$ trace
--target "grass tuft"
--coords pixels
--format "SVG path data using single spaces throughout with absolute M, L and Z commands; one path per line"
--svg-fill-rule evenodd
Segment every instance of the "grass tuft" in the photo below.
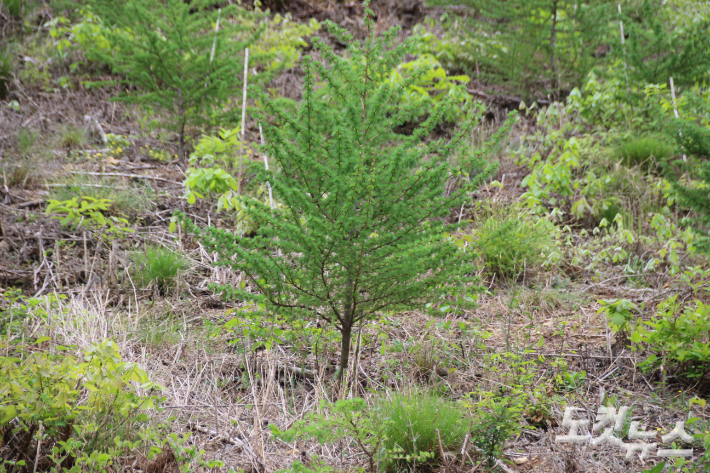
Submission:
M 30 188 L 39 184 L 40 179 L 35 167 L 29 162 L 25 160 L 21 160 L 15 163 L 9 163 L 0 168 L 0 180 L 6 187 Z
M 141 318 L 135 329 L 134 340 L 143 345 L 155 348 L 164 348 L 173 346 L 181 340 L 179 329 L 182 328 L 182 321 L 178 320 L 176 316 L 173 312 L 169 312 L 162 317 L 157 314 L 149 313 Z
M 22 17 L 23 8 L 24 4 L 24 0 L 4 0 L 1 2 L 5 10 L 13 17 L 18 18 Z
M 537 268 L 550 261 L 557 252 L 555 236 L 556 230 L 553 223 L 548 220 L 529 215 L 509 208 L 503 212 L 497 212 L 486 219 L 477 232 L 479 249 L 484 265 L 489 272 L 501 278 L 515 280 L 521 276 L 526 270 Z
M 378 407 L 383 417 L 383 421 L 387 422 L 385 448 L 392 452 L 399 452 L 396 459 L 388 466 L 387 471 L 404 471 L 416 466 L 417 472 L 421 469 L 433 469 L 442 462 L 437 434 L 437 428 L 441 439 L 441 446 L 444 451 L 460 451 L 470 426 L 466 411 L 456 403 L 424 392 L 413 392 L 408 394 L 397 394 L 381 401 Z
M 134 255 L 132 259 L 135 266 L 132 276 L 134 282 L 142 288 L 148 288 L 152 285 L 163 295 L 169 290 L 176 286 L 178 273 L 182 272 L 189 267 L 187 260 L 181 255 L 173 251 L 166 248 L 158 248 L 152 247 L 146 249 L 145 252 Z
M 69 125 L 64 125 L 59 132 L 59 146 L 68 149 L 76 149 L 81 148 L 87 144 L 88 139 L 86 130 L 82 127 L 77 127 Z
M 621 144 L 616 150 L 615 154 L 618 161 L 628 167 L 638 167 L 646 171 L 658 169 L 675 155 L 675 149 L 672 145 L 660 138 L 652 136 L 646 137 L 634 137 Z
M 17 145 L 19 153 L 21 157 L 25 157 L 29 156 L 31 150 L 35 143 L 36 134 L 32 131 L 25 128 L 23 128 L 18 131 L 16 138 Z

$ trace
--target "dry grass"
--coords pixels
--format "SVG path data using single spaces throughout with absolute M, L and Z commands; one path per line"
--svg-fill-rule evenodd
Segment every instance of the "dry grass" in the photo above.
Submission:
M 316 456 L 340 471 L 352 471 L 364 461 L 347 439 L 332 445 L 309 443 L 287 444 L 271 436 L 268 425 L 273 424 L 283 429 L 319 407 L 321 401 L 348 395 L 364 395 L 369 404 L 384 396 L 427 386 L 456 399 L 470 392 L 485 391 L 500 392 L 519 376 L 519 365 L 505 360 L 494 361 L 490 355 L 504 351 L 507 336 L 524 361 L 543 355 L 546 359 L 524 390 L 531 392 L 542 389 L 549 397 L 543 400 L 547 410 L 542 423 L 553 427 L 547 431 L 523 425 L 522 435 L 508 443 L 505 453 L 512 471 L 622 471 L 642 465 L 625 463 L 621 451 L 611 446 L 590 447 L 573 450 L 553 441 L 554 436 L 567 432 L 560 425 L 565 403 L 570 402 L 595 412 L 600 391 L 614 396 L 619 404 L 634 404 L 639 411 L 650 413 L 651 428 L 670 426 L 676 411 L 671 405 L 657 406 L 656 396 L 665 395 L 634 370 L 640 356 L 625 350 L 609 358 L 608 345 L 613 338 L 593 304 L 547 306 L 535 310 L 531 321 L 526 313 L 527 303 L 514 308 L 500 296 L 484 298 L 478 310 L 462 315 L 461 321 L 481 320 L 490 334 L 483 347 L 457 330 L 437 328 L 425 314 L 392 315 L 365 327 L 362 338 L 373 340 L 388 326 L 389 349 L 383 356 L 375 346 L 363 345 L 356 380 L 351 380 L 348 393 L 340 391 L 331 379 L 337 353 L 333 350 L 307 356 L 305 361 L 287 345 L 276 345 L 270 350 L 238 355 L 230 348 L 224 335 L 209 340 L 205 326 L 221 321 L 223 311 L 201 311 L 195 317 L 195 303 L 180 302 L 177 306 L 166 300 L 155 306 L 140 300 L 117 306 L 103 293 L 75 293 L 57 307 L 47 307 L 48 318 L 34 334 L 46 333 L 59 343 L 83 348 L 110 337 L 119 343 L 124 359 L 138 363 L 148 371 L 152 380 L 166 386 L 164 409 L 153 414 L 154 423 L 168 425 L 173 432 L 193 431 L 192 443 L 206 451 L 207 458 L 225 461 L 225 467 L 273 471 L 288 467 L 293 461 Z M 549 363 L 566 360 L 568 370 L 586 370 L 589 382 L 575 392 L 560 391 L 551 380 L 560 369 Z M 523 335 L 530 324 L 533 342 L 542 336 L 545 342 L 528 353 L 519 352 L 529 341 Z M 171 310 L 173 322 L 144 325 L 146 318 L 157 316 Z M 434 356 L 449 370 L 434 376 Z M 541 304 L 524 291 L 519 299 Z M 564 323 L 569 323 L 563 337 L 557 329 Z M 154 343 L 160 338 L 170 343 Z M 306 376 L 298 371 L 305 366 Z M 396 351 L 397 344 L 406 350 Z
M 8 163 L 0 166 L 0 177 L 3 187 L 14 188 L 31 188 L 37 186 L 40 181 L 40 176 L 37 170 L 37 164 L 23 159 L 12 163 Z

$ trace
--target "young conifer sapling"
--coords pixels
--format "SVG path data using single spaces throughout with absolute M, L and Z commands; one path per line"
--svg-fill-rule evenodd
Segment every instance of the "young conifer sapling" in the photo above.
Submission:
M 177 133 L 180 159 L 186 159 L 187 127 L 216 122 L 222 124 L 237 121 L 239 114 L 227 105 L 241 85 L 240 71 L 243 67 L 244 50 L 257 40 L 264 28 L 257 23 L 258 15 L 230 4 L 219 10 L 212 8 L 214 3 L 206 0 L 133 0 L 126 2 L 116 2 L 112 0 L 91 0 L 89 4 L 107 28 L 102 31 L 111 46 L 110 50 L 98 48 L 86 52 L 90 57 L 109 64 L 115 73 L 123 75 L 130 90 L 115 99 L 135 103 L 167 113 L 166 120 L 169 128 Z
M 477 121 L 472 112 L 452 140 L 427 140 L 453 102 L 445 99 L 429 111 L 428 118 L 409 135 L 396 133 L 397 127 L 420 115 L 422 105 L 400 106 L 400 99 L 416 77 L 395 85 L 386 80 L 391 70 L 401 62 L 409 44 L 393 46 L 396 29 L 378 38 L 371 33 L 363 43 L 354 42 L 351 36 L 332 24 L 328 27 L 349 46 L 342 58 L 316 38 L 314 44 L 324 62 L 304 58 L 303 98 L 296 110 L 281 107 L 278 101 L 258 93 L 269 115 L 260 117 L 266 139 L 265 150 L 274 164 L 258 178 L 270 182 L 275 196 L 283 205 L 275 210 L 261 200 L 244 196 L 244 206 L 260 227 L 254 238 L 239 238 L 227 229 L 193 227 L 208 250 L 219 254 L 219 263 L 245 273 L 250 284 L 221 288 L 229 296 L 252 302 L 249 307 L 287 317 L 303 317 L 328 322 L 342 334 L 338 376 L 340 380 L 348 366 L 352 333 L 361 323 L 384 311 L 411 310 L 450 294 L 462 295 L 474 278 L 470 260 L 448 236 L 455 226 L 446 222 L 453 208 L 457 211 L 467 200 L 476 183 L 449 161 L 455 145 Z M 466 184 L 447 190 L 447 184 L 457 177 Z M 366 23 L 372 31 L 372 16 L 366 16 Z

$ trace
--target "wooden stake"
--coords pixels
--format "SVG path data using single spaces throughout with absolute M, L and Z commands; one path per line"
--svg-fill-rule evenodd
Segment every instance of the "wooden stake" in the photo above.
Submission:
M 629 95 L 631 94 L 628 76 L 628 70 L 626 58 L 625 42 L 625 38 L 623 26 L 623 22 L 620 18 L 620 32 L 621 42 L 623 50 L 624 61 L 625 71 L 625 76 L 627 88 L 627 91 Z M 620 17 L 622 13 L 621 10 L 621 6 L 622 5 L 618 4 L 618 10 Z
M 212 64 L 214 57 L 216 45 L 217 35 L 218 32 L 221 15 L 221 7 L 218 11 L 218 16 L 215 28 L 215 33 L 213 41 L 212 50 L 211 48 L 210 62 L 209 60 L 210 65 Z
M 84 278 L 88 280 L 89 272 L 89 257 L 88 252 L 87 235 L 85 231 L 83 233 L 83 237 L 84 259 Z
M 54 253 L 55 259 L 55 264 L 57 275 L 57 280 L 59 285 L 61 286 L 61 280 L 62 282 L 61 273 L 61 260 L 59 240 L 58 239 L 55 243 Z
M 272 192 L 272 189 L 269 181 L 267 181 L 267 189 L 268 187 L 269 197 L 270 207 L 273 211 L 274 208 Z M 261 123 L 259 121 L 259 126 L 260 138 L 262 146 L 265 144 Z M 264 153 L 264 162 L 266 171 L 270 170 L 269 169 L 268 160 L 266 153 Z
M 180 251 L 183 251 L 182 238 L 182 233 L 181 224 L 179 224 L 177 225 L 178 233 L 178 246 Z
M 216 24 L 212 47 L 209 61 L 210 69 L 211 71 L 211 65 L 213 61 L 215 53 L 216 48 L 216 44 L 221 15 L 221 7 L 218 11 L 218 16 Z M 209 84 L 209 73 L 205 83 L 205 90 Z
M 41 420 L 39 422 L 39 428 L 38 437 L 37 444 L 38 442 L 33 469 L 33 473 L 36 473 L 39 462 L 41 452 L 42 444 L 42 439 L 44 432 L 44 426 Z
M 241 144 L 242 146 L 239 164 L 238 177 L 238 194 L 241 194 L 241 185 L 243 169 L 243 163 L 245 139 L 245 124 L 247 93 L 248 70 L 249 54 L 249 49 L 245 48 L 245 54 L 244 75 L 243 82 L 243 101 L 242 106 L 241 129 Z
M 679 119 L 679 115 L 677 107 L 675 92 L 674 87 L 674 83 L 672 77 L 669 78 L 670 86 L 671 90 L 672 104 L 674 111 L 674 115 L 676 119 Z M 683 161 L 687 161 L 687 158 L 685 152 L 683 154 Z M 682 140 L 682 133 L 679 129 L 679 136 Z
M 39 268 L 34 272 L 34 276 L 33 285 L 35 292 L 37 289 L 38 280 L 37 278 L 41 269 L 46 263 L 45 259 L 46 259 L 43 248 L 43 241 L 42 237 L 43 231 L 43 226 L 40 226 L 40 229 L 38 233 L 38 250 L 39 254 L 40 264 Z
M 109 255 L 109 283 L 110 287 L 117 287 L 117 261 L 118 243 L 114 240 L 112 243 L 111 249 Z

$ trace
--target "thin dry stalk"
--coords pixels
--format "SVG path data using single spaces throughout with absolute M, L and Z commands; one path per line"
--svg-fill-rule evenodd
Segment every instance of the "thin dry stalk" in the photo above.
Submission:
M 252 374 L 252 370 L 246 355 L 244 355 L 244 360 L 250 383 L 251 391 L 254 404 L 254 410 L 256 415 L 255 424 L 254 426 L 259 439 L 259 460 L 263 463 L 265 463 L 264 448 L 264 444 L 262 432 L 262 418 L 259 406 L 259 396 L 257 395 L 255 382 Z

